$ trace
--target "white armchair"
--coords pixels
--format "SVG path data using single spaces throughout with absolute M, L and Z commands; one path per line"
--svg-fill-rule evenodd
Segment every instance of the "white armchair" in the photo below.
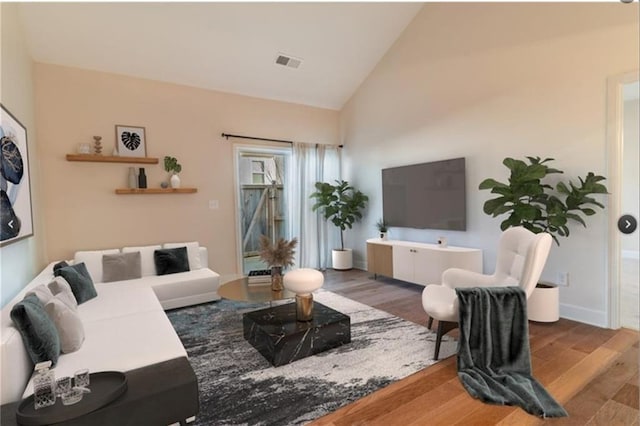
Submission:
M 434 319 L 438 320 L 436 344 L 434 355 L 434 359 L 438 359 L 439 350 L 442 336 L 451 330 L 457 328 L 458 316 L 458 302 L 454 288 L 465 287 L 483 287 L 520 286 L 525 292 L 528 298 L 535 287 L 545 265 L 550 249 L 552 241 L 551 235 L 547 233 L 536 234 L 522 227 L 513 227 L 504 231 L 500 237 L 496 267 L 493 275 L 485 275 L 470 271 L 454 268 L 449 269 L 443 272 L 441 285 L 433 284 L 427 285 L 422 295 L 422 305 L 429 317 L 428 327 L 431 328 Z

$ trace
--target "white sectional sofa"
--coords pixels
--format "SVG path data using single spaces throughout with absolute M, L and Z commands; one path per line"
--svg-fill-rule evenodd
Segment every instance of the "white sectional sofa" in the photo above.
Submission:
M 100 260 L 104 253 L 114 251 L 77 252 L 74 261 L 83 260 L 94 282 L 97 293 L 97 297 L 80 304 L 77 311 L 84 327 L 85 339 L 80 349 L 75 352 L 61 354 L 54 370 L 57 377 L 71 375 L 80 368 L 87 368 L 91 371 L 119 371 L 126 372 L 187 356 L 185 349 L 163 310 L 216 300 L 220 298 L 217 292 L 219 284 L 219 275 L 208 268 L 207 249 L 200 246 L 197 251 L 199 262 L 197 269 L 166 275 L 149 275 L 149 265 L 142 259 L 142 277 L 126 281 L 102 282 Z M 14 304 L 20 301 L 28 291 L 41 284 L 48 284 L 53 278 L 53 261 L 10 302 L 2 310 L 2 319 L 0 361 L 1 386 L 0 400 L 3 405 L 18 400 L 33 393 L 30 379 L 33 369 L 33 364 L 24 346 L 20 333 L 14 326 L 10 317 L 10 312 Z

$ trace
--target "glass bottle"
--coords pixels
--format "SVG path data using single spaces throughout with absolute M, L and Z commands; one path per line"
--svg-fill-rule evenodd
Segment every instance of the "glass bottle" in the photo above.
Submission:
M 136 176 L 135 169 L 134 167 L 130 167 L 129 170 L 128 181 L 128 185 L 130 189 L 136 189 L 138 186 L 138 177 Z
M 47 361 L 36 364 L 35 368 L 36 374 L 34 378 L 34 402 L 36 410 L 49 406 L 54 405 L 56 400 L 55 387 L 55 377 L 54 372 L 50 369 L 51 365 L 51 361 Z
M 142 189 L 147 188 L 147 179 L 144 168 L 139 168 L 138 185 L 138 187 Z

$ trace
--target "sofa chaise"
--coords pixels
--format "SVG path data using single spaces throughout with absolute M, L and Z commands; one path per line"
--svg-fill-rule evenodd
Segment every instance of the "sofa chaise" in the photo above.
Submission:
M 132 419 L 150 415 L 154 420 L 165 419 L 167 424 L 194 416 L 198 408 L 197 380 L 187 360 L 187 353 L 163 310 L 218 300 L 219 275 L 208 268 L 207 249 L 195 243 L 175 243 L 162 246 L 162 250 L 184 246 L 188 249 L 189 271 L 155 275 L 154 254 L 161 246 L 127 247 L 121 249 L 76 252 L 72 265 L 84 263 L 93 281 L 97 296 L 77 306 L 77 313 L 84 328 L 84 341 L 78 350 L 60 355 L 54 370 L 56 377 L 72 376 L 77 369 L 88 368 L 91 372 L 106 371 L 136 372 L 130 379 L 130 390 L 126 393 L 135 396 L 140 413 L 130 413 Z M 23 343 L 22 336 L 11 320 L 10 313 L 12 306 L 22 300 L 26 294 L 42 284 L 46 285 L 54 279 L 53 269 L 57 262 L 52 262 L 37 276 L 10 302 L 2 310 L 0 365 L 1 383 L 0 400 L 3 405 L 27 397 L 33 393 L 32 374 L 34 365 Z M 140 278 L 103 282 L 103 255 L 140 252 Z M 153 377 L 154 388 L 164 395 L 155 395 L 156 403 L 145 405 L 139 389 L 131 389 L 131 380 L 145 380 Z M 185 399 L 185 395 L 192 395 L 187 404 L 189 413 L 175 409 L 171 404 L 157 404 L 164 399 L 179 398 Z M 157 411 L 167 411 L 169 417 L 162 417 Z M 124 404 L 125 410 L 132 410 L 132 404 Z M 181 418 L 171 418 L 180 412 Z

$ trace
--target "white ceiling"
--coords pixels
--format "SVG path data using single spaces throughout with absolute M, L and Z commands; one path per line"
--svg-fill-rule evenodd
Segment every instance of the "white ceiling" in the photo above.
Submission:
M 340 109 L 371 71 L 420 9 L 423 3 L 22 3 L 20 7 L 30 50 L 34 61 L 116 73 L 257 97 L 284 101 L 332 109 Z M 304 59 L 302 65 L 296 70 L 274 64 L 278 52 Z

